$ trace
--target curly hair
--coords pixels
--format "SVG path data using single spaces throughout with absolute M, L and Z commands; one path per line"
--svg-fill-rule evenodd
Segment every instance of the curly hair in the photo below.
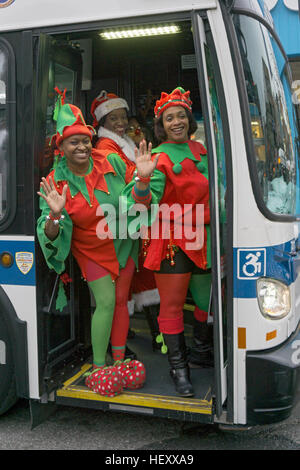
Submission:
M 163 113 L 162 113 L 159 118 L 155 118 L 154 121 L 154 132 L 157 139 L 159 143 L 164 142 L 167 138 L 166 132 L 165 132 L 163 124 Z M 197 129 L 197 123 L 194 117 L 190 111 L 184 108 L 183 108 L 188 118 L 189 123 L 188 136 L 189 138 Z

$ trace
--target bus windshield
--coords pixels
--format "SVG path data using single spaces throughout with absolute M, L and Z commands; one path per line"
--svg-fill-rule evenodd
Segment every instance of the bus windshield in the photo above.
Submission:
M 299 213 L 299 179 L 298 132 L 289 79 L 286 74 L 285 59 L 275 41 L 265 26 L 253 18 L 241 15 L 235 15 L 234 20 L 245 76 L 251 122 L 252 136 L 255 150 L 256 174 L 264 203 L 270 211 L 277 214 L 292 215 Z

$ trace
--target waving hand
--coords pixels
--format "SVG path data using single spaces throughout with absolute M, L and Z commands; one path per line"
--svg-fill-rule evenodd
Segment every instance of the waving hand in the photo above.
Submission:
M 64 208 L 66 201 L 66 194 L 68 186 L 64 184 L 63 190 L 61 196 L 57 191 L 54 185 L 53 181 L 51 177 L 49 177 L 49 184 L 45 178 L 43 177 L 40 185 L 43 190 L 45 194 L 38 192 L 37 194 L 44 199 L 47 203 L 54 217 L 55 216 L 59 216 Z
M 152 143 L 149 143 L 148 148 L 145 140 L 142 140 L 139 146 L 139 153 L 136 149 L 135 155 L 136 159 L 136 166 L 138 175 L 144 178 L 147 178 L 151 176 L 156 167 L 159 155 L 158 153 L 152 161 L 151 157 Z

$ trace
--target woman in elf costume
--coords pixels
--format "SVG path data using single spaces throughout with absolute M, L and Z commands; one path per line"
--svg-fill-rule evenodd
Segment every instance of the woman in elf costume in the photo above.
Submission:
M 101 367 L 105 365 L 106 349 L 111 338 L 113 360 L 123 360 L 129 324 L 129 318 L 127 304 L 129 290 L 138 255 L 138 242 L 128 237 L 119 238 L 116 232 L 118 225 L 119 195 L 125 186 L 126 164 L 117 156 L 112 154 L 106 157 L 100 152 L 92 148 L 91 142 L 94 130 L 87 126 L 79 108 L 73 105 L 64 103 L 65 94 L 56 90 L 59 94 L 54 115 L 57 125 L 57 134 L 53 137 L 61 157 L 54 169 L 46 178 L 42 178 L 40 196 L 41 215 L 37 224 L 37 235 L 48 266 L 59 274 L 63 273 L 65 268 L 65 260 L 71 250 L 81 270 L 82 275 L 87 281 L 96 301 L 96 307 L 92 320 L 91 331 L 94 367 Z M 152 173 L 155 163 L 142 156 L 136 163 L 146 175 Z M 104 204 L 113 208 L 115 217 L 112 221 L 106 219 L 102 208 Z M 138 187 L 144 189 L 142 182 Z
M 103 90 L 93 101 L 91 107 L 91 113 L 94 119 L 93 126 L 98 129 L 97 133 L 99 138 L 96 143 L 95 147 L 107 155 L 112 154 L 117 154 L 123 160 L 126 165 L 126 182 L 130 181 L 135 170 L 135 143 L 127 136 L 126 131 L 128 124 L 128 114 L 129 108 L 126 100 L 112 93 L 108 93 Z
M 201 297 L 202 277 L 210 267 L 210 247 L 209 224 L 210 220 L 209 203 L 209 190 L 207 160 L 207 152 L 203 145 L 190 139 L 191 134 L 195 132 L 197 125 L 191 114 L 192 109 L 189 91 L 185 92 L 181 87 L 168 94 L 163 92 L 155 107 L 155 135 L 161 143 L 152 153 L 159 156 L 157 166 L 152 177 L 148 179 L 151 204 L 158 204 L 158 213 L 154 222 L 151 226 L 151 237 L 144 242 L 145 258 L 144 266 L 155 272 L 155 279 L 160 295 L 159 327 L 167 347 L 171 373 L 177 392 L 183 396 L 192 396 L 194 392 L 190 381 L 188 360 L 184 334 L 183 308 L 188 288 L 191 289 L 197 308 L 198 314 L 203 316 L 205 307 L 207 316 L 207 294 L 205 302 Z M 125 189 L 129 208 L 135 199 L 135 190 L 128 185 Z
M 107 156 L 113 153 L 117 155 L 123 160 L 126 165 L 126 171 L 125 178 L 126 182 L 130 182 L 136 169 L 135 159 L 136 149 L 144 138 L 144 135 L 138 125 L 137 120 L 130 119 L 131 126 L 135 126 L 133 130 L 138 130 L 138 134 L 135 134 L 129 126 L 128 114 L 129 108 L 127 102 L 123 99 L 112 93 L 102 91 L 93 101 L 91 107 L 91 113 L 94 119 L 93 126 L 98 129 L 98 140 L 95 147 Z M 131 292 L 133 303 L 130 304 L 133 314 L 134 308 L 138 311 L 144 311 L 145 313 L 152 337 L 152 343 L 153 351 L 160 346 L 156 343 L 156 338 L 159 333 L 157 319 L 160 300 L 158 290 L 155 284 L 153 273 L 143 267 L 143 254 L 141 250 L 139 258 L 138 270 L 134 273 Z

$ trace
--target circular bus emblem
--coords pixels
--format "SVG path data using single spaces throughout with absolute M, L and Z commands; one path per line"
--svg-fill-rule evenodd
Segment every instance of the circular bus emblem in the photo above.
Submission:
M 3 8 L 8 6 L 12 4 L 15 0 L 0 0 L 0 8 Z

